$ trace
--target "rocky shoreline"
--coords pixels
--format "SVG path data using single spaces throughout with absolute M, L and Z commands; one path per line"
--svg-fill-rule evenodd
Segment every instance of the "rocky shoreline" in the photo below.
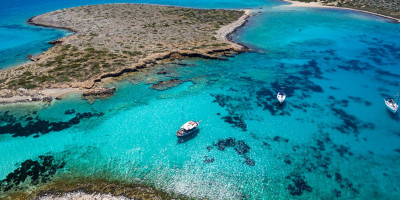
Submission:
M 22 75 L 28 74 L 31 80 L 35 80 L 39 74 L 49 74 L 38 78 L 46 79 L 39 85 L 31 84 L 24 84 L 28 87 L 20 87 L 9 84 L 16 81 L 11 77 L 4 75 L 6 70 L 0 73 L 0 78 L 3 83 L 0 87 L 0 104 L 21 102 L 42 101 L 61 97 L 73 93 L 84 93 L 101 88 L 101 84 L 111 78 L 118 77 L 126 73 L 139 71 L 144 68 L 178 59 L 183 59 L 192 57 L 210 59 L 223 59 L 224 56 L 230 56 L 250 50 L 243 45 L 233 42 L 231 35 L 244 25 L 250 15 L 250 11 L 216 10 L 211 11 L 198 9 L 191 9 L 163 6 L 132 4 L 109 4 L 111 5 L 85 6 L 76 8 L 59 10 L 33 17 L 26 21 L 30 24 L 38 26 L 64 29 L 74 32 L 74 34 L 52 41 L 53 47 L 39 56 L 35 56 L 30 59 L 34 62 L 10 69 L 10 74 L 19 74 L 18 79 L 21 75 L 20 71 L 24 71 Z M 53 69 L 43 72 L 43 66 L 49 66 L 49 63 L 55 63 L 64 64 L 66 59 L 62 60 L 57 60 L 61 53 L 70 54 L 74 57 L 74 51 L 81 51 L 86 46 L 81 43 L 83 39 L 88 38 L 93 41 L 98 42 L 96 37 L 101 33 L 94 33 L 87 27 L 92 27 L 94 22 L 90 21 L 83 25 L 68 25 L 69 21 L 56 21 L 66 16 L 73 19 L 75 12 L 79 13 L 102 10 L 110 10 L 108 7 L 118 8 L 125 5 L 150 9 L 155 9 L 170 15 L 171 10 L 175 11 L 178 10 L 182 13 L 181 17 L 187 15 L 195 17 L 196 11 L 200 17 L 209 17 L 207 12 L 211 12 L 218 23 L 214 25 L 208 19 L 200 22 L 205 24 L 197 22 L 191 23 L 197 28 L 205 31 L 197 31 L 195 37 L 189 39 L 190 32 L 182 34 L 186 36 L 182 41 L 154 45 L 158 48 L 163 45 L 167 47 L 162 50 L 144 49 L 147 53 L 135 53 L 139 51 L 127 52 L 123 50 L 121 54 L 113 53 L 118 50 L 109 50 L 104 53 L 94 47 L 89 47 L 92 52 L 78 52 L 82 55 L 89 54 L 94 52 L 103 55 L 110 55 L 114 61 L 125 63 L 123 66 L 96 72 L 87 79 L 73 80 L 64 77 L 67 81 L 62 80 L 51 83 L 47 77 L 52 77 L 52 74 L 61 74 Z M 110 66 L 114 64 L 107 61 L 102 60 L 100 65 Z M 45 91 L 49 89 L 53 90 L 59 90 L 51 95 L 47 95 Z M 95 57 L 92 61 L 81 64 L 82 66 L 97 62 Z M 26 90 L 26 94 L 21 95 L 15 91 L 20 90 Z M 111 49 L 116 45 L 105 44 L 100 43 L 98 46 L 105 46 L 109 45 Z M 238 18 L 229 22 L 238 12 L 241 12 Z M 208 33 L 215 28 L 217 28 L 213 35 L 207 36 Z M 203 40 L 200 44 L 195 41 L 199 38 Z M 16 83 L 25 83 L 25 81 L 20 79 Z M 222 28 L 219 24 L 225 24 Z M 184 41 L 188 39 L 191 43 Z M 85 32 L 90 32 L 90 36 Z M 172 33 L 167 35 L 171 37 Z M 183 47 L 175 45 L 184 45 Z
M 61 175 L 46 183 L 40 184 L 23 191 L 19 189 L 12 189 L 6 192 L 5 196 L 0 195 L 0 199 L 8 199 L 12 200 L 17 199 L 29 199 L 52 200 L 65 200 L 69 199 L 82 200 L 112 199 L 117 200 L 135 199 L 150 200 L 158 199 L 161 200 L 187 200 L 191 198 L 182 195 L 169 193 L 148 185 L 141 183 L 137 184 L 114 180 L 108 180 L 104 178 L 71 177 Z

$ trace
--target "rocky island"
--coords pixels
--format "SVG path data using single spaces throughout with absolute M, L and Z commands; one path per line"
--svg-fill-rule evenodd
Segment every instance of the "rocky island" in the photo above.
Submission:
M 205 9 L 194 9 L 178 7 L 142 4 L 107 4 L 101 5 L 84 6 L 58 10 L 30 18 L 27 23 L 39 26 L 67 29 L 75 33 L 51 42 L 54 46 L 47 51 L 40 55 L 30 57 L 31 62 L 13 68 L 0 71 L 0 102 L 4 103 L 40 100 L 47 97 L 56 97 L 66 93 L 77 92 L 86 92 L 90 89 L 96 91 L 103 80 L 110 77 L 116 77 L 127 72 L 133 72 L 168 60 L 188 57 L 215 58 L 247 50 L 242 46 L 229 41 L 227 36 L 243 24 L 248 16 L 248 11 Z

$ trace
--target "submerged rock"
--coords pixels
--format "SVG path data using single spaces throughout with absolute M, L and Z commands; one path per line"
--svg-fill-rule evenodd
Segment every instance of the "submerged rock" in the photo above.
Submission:
M 66 114 L 71 114 L 75 113 L 75 110 L 73 109 L 68 109 L 70 110 L 66 110 L 65 113 Z
M 211 163 L 215 161 L 216 160 L 212 157 L 205 156 L 204 159 L 204 161 L 202 162 L 207 163 Z
M 250 148 L 243 140 L 239 140 L 237 143 L 237 146 L 234 148 L 237 153 L 240 154 L 245 154 L 249 152 Z
M 19 167 L 12 172 L 8 174 L 6 178 L 0 182 L 0 189 L 3 191 L 7 191 L 15 187 L 17 187 L 28 180 L 30 184 L 35 185 L 49 181 L 53 175 L 57 172 L 57 170 L 62 168 L 65 166 L 65 162 L 61 161 L 56 161 L 53 156 L 39 156 L 37 160 L 33 160 L 29 159 L 21 163 L 20 167 Z
M 157 90 L 161 91 L 170 89 L 171 88 L 175 87 L 183 83 L 185 81 L 178 79 L 171 79 L 167 81 L 160 81 L 157 83 L 152 85 L 151 88 Z
M 309 186 L 307 182 L 304 180 L 305 178 L 306 177 L 302 176 L 296 174 L 294 175 L 290 175 L 285 178 L 292 180 L 293 184 L 289 184 L 287 188 L 287 189 L 293 197 L 294 196 L 300 196 L 304 193 L 302 192 L 305 191 L 311 192 L 312 190 L 311 186 Z
M 236 145 L 236 139 L 230 137 L 226 139 L 219 139 L 217 143 L 213 145 L 216 146 L 218 150 L 223 151 L 224 151 L 226 147 L 235 147 Z
M 255 161 L 252 159 L 246 156 L 245 155 L 245 159 L 244 163 L 250 166 L 255 166 Z
M 40 132 L 41 135 L 49 133 L 53 131 L 60 131 L 72 127 L 72 126 L 80 123 L 82 119 L 87 119 L 95 117 L 99 117 L 105 115 L 102 112 L 98 113 L 84 112 L 86 113 L 77 113 L 76 116 L 67 121 L 52 122 L 50 121 L 39 119 L 36 115 L 36 119 L 27 120 L 27 124 L 19 122 L 15 123 L 9 123 L 3 126 L 0 126 L 0 134 L 10 134 L 14 137 L 27 137 L 33 135 L 37 138 Z

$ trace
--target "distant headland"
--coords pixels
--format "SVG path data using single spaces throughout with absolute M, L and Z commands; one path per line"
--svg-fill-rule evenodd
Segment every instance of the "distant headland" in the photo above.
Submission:
M 389 19 L 395 22 L 400 23 L 400 0 L 394 0 L 390 1 L 382 0 L 362 0 L 364 1 L 358 0 L 282 0 L 293 4 L 289 6 L 302 7 L 332 7 L 344 9 L 353 10 L 369 14 L 378 16 Z

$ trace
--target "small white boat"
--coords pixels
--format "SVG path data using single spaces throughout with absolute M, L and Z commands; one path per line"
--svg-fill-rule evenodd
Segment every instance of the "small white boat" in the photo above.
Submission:
M 399 105 L 395 102 L 393 98 L 387 98 L 386 100 L 385 98 L 385 103 L 387 107 L 391 112 L 396 113 L 398 109 Z
M 279 103 L 283 103 L 285 101 L 286 95 L 283 90 L 280 90 L 277 95 L 277 100 L 278 98 Z
M 179 137 L 183 137 L 191 134 L 198 128 L 200 121 L 190 121 L 186 122 L 183 126 L 182 124 L 181 128 L 177 131 L 176 136 Z

